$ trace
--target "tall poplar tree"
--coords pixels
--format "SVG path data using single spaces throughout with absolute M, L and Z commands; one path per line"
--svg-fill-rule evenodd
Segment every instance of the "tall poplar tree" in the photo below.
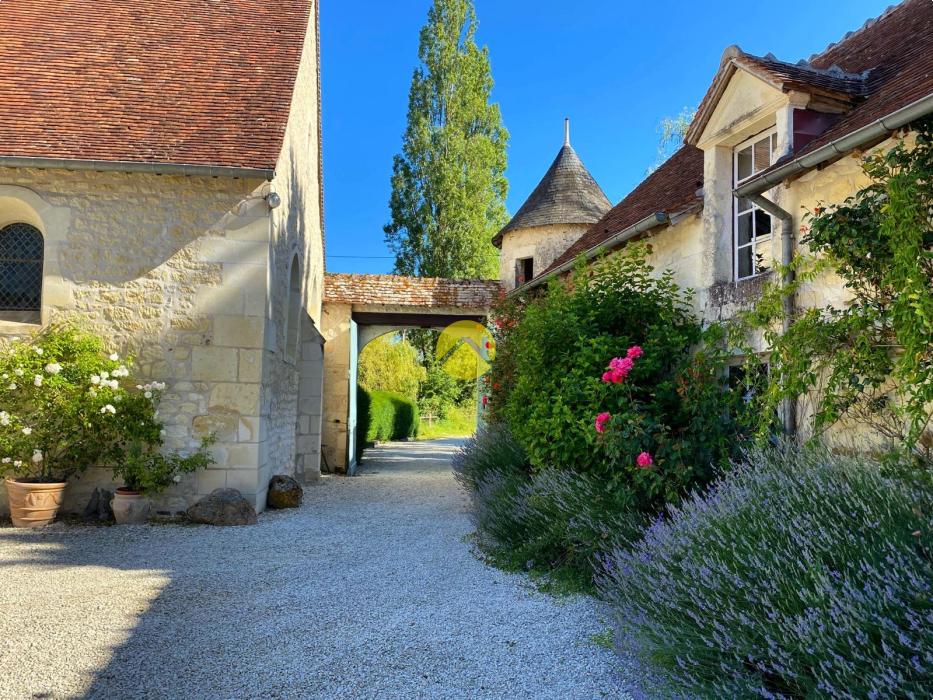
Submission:
M 391 222 L 385 226 L 386 240 L 396 256 L 395 270 L 398 274 L 460 278 L 498 278 L 497 252 L 490 240 L 508 220 L 505 204 L 508 186 L 505 176 L 508 134 L 503 125 L 498 105 L 489 102 L 493 84 L 487 47 L 479 48 L 474 41 L 477 22 L 472 0 L 434 0 L 420 35 L 419 60 L 410 88 L 408 118 L 402 150 L 394 159 L 390 204 Z

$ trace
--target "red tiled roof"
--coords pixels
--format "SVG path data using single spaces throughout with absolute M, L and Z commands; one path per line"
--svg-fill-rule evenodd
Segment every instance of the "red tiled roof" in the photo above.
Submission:
M 794 157 L 807 153 L 933 93 L 933 3 L 929 0 L 907 0 L 809 60 L 813 67 L 823 69 L 835 65 L 850 73 L 869 71 L 867 81 L 868 97 L 825 132 L 795 153 Z
M 279 156 L 309 16 L 310 0 L 54 0 L 18 0 L 1 4 L 0 31 L 0 156 L 201 165 L 272 170 Z
M 556 268 L 572 260 L 580 254 L 603 243 L 610 237 L 636 224 L 652 214 L 661 212 L 671 214 L 699 203 L 697 192 L 703 185 L 703 151 L 693 146 L 685 145 L 647 178 L 598 222 L 592 225 L 585 234 L 552 263 L 543 274 L 547 274 Z

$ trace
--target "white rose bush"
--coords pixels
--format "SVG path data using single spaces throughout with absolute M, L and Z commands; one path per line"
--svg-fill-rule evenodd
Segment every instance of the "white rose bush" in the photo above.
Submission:
M 157 407 L 165 385 L 159 381 L 137 386 L 129 382 L 132 361 L 106 349 L 103 339 L 70 325 L 54 325 L 28 339 L 12 341 L 0 348 L 0 475 L 36 483 L 63 482 L 93 466 L 111 467 L 129 488 L 154 491 L 169 486 L 179 474 L 211 463 L 204 448 L 190 457 L 164 457 L 158 454 L 163 442 L 163 424 L 158 420 Z M 154 466 L 161 472 L 154 478 L 146 470 Z

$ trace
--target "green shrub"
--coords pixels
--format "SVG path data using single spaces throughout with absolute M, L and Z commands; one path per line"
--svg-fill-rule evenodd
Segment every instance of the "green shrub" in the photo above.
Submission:
M 360 450 L 368 443 L 379 441 L 400 440 L 416 437 L 419 424 L 418 408 L 414 401 L 406 397 L 389 392 L 375 391 L 369 392 L 358 386 L 357 403 L 357 445 Z
M 723 698 L 930 698 L 933 694 L 933 493 L 930 480 L 890 474 L 868 458 L 833 456 L 821 450 L 768 449 L 750 453 L 744 463 L 709 490 L 670 510 L 669 518 L 656 522 L 630 552 L 619 548 L 605 559 L 599 587 L 616 612 L 617 642 L 626 656 L 634 656 L 653 676 L 652 696 Z
M 468 442 L 454 460 L 455 474 L 472 496 L 472 515 L 480 546 L 499 565 L 514 569 L 521 568 L 550 573 L 554 579 L 574 589 L 589 589 L 592 582 L 594 556 L 623 541 L 627 542 L 639 536 L 645 524 L 644 519 L 628 504 L 617 502 L 601 480 L 590 475 L 557 469 L 532 469 L 525 454 L 503 425 L 493 425 Z
M 529 302 L 521 312 L 510 308 L 498 322 L 498 348 L 491 379 L 493 418 L 507 424 L 536 467 L 570 470 L 602 480 L 613 497 L 650 514 L 711 480 L 735 453 L 745 431 L 740 398 L 723 384 L 725 356 L 722 330 L 715 326 L 705 331 L 693 317 L 689 292 L 678 289 L 669 272 L 658 275 L 648 263 L 646 247 L 635 246 L 592 267 L 578 269 L 571 284 L 552 283 L 545 295 Z M 605 382 L 604 374 L 614 358 L 623 360 L 628 350 L 640 352 L 622 383 Z M 594 426 L 594 419 L 605 412 L 612 417 L 601 435 Z M 643 452 L 653 455 L 651 469 L 638 467 L 637 458 Z

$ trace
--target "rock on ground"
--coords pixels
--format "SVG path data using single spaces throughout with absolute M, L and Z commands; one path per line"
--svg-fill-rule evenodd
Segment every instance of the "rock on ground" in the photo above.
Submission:
M 303 498 L 303 490 L 299 482 L 290 476 L 282 475 L 277 475 L 272 477 L 269 484 L 267 498 L 267 507 L 275 509 L 296 508 L 300 506 Z
M 256 525 L 257 517 L 255 510 L 252 505 L 238 490 L 230 488 L 218 488 L 188 508 L 187 513 L 188 518 L 196 523 L 224 526 Z
M 449 471 L 450 442 L 391 444 L 371 451 L 356 478 L 330 477 L 308 488 L 301 509 L 264 513 L 253 528 L 225 528 L 150 524 L 132 527 L 51 526 L 36 532 L 0 528 L 0 698 L 175 699 L 435 698 L 550 699 L 625 698 L 631 671 L 590 638 L 608 629 L 608 617 L 596 601 L 583 597 L 554 599 L 531 588 L 524 576 L 487 568 L 469 551 L 467 501 Z

